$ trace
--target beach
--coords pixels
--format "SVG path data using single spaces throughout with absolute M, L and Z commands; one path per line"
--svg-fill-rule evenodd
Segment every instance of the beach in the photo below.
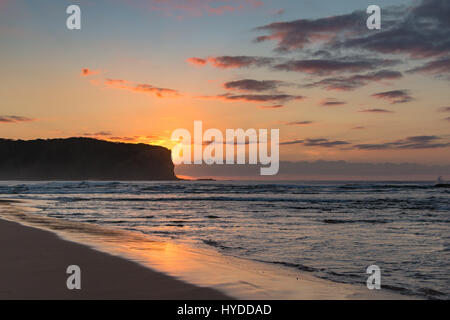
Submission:
M 2 262 L 0 266 L 0 299 L 229 299 L 226 295 L 210 288 L 201 288 L 151 270 L 131 261 L 100 252 L 79 244 L 62 240 L 52 233 L 34 228 L 27 227 L 14 222 L 0 220 L 0 237 Z M 67 267 L 75 263 L 81 267 L 82 285 L 81 290 L 69 290 L 66 285 L 66 281 L 69 276 L 66 272 Z
M 149 241 L 136 234 L 112 230 L 91 229 L 89 225 L 84 226 L 71 223 L 63 225 L 54 219 L 42 218 L 17 206 L 17 202 L 0 201 L 0 240 L 2 260 L 0 267 L 0 299 L 195 299 L 349 299 L 404 299 L 404 296 L 384 291 L 372 291 L 362 286 L 341 284 L 321 279 L 299 272 L 224 256 L 210 252 L 194 251 L 172 244 Z M 68 290 L 65 283 L 70 275 L 65 272 L 69 265 L 78 265 L 81 269 L 81 290 Z

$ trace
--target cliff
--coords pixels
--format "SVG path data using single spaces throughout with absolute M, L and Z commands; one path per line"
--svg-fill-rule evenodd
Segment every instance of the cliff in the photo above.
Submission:
M 140 144 L 116 143 L 88 138 L 69 138 L 65 139 L 32 140 L 28 141 L 0 139 L 0 180 L 176 180 L 170 150 L 163 147 Z

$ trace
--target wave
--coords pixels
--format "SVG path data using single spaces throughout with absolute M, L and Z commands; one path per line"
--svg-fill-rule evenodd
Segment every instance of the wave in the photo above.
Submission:
M 322 220 L 324 223 L 331 224 L 336 224 L 355 223 L 370 223 L 374 224 L 383 223 L 388 223 L 393 222 L 392 220 L 384 219 L 363 219 L 353 220 L 333 219 L 324 219 Z
M 423 190 L 434 189 L 434 185 L 426 183 L 370 183 L 366 182 L 356 183 L 322 183 L 318 182 L 312 183 L 227 183 L 220 182 L 216 183 L 182 182 L 121 182 L 113 181 L 109 182 L 95 181 L 80 181 L 76 182 L 49 182 L 41 183 L 37 182 L 27 183 L 18 183 L 8 182 L 0 185 L 0 194 L 16 194 L 20 193 L 31 194 L 44 194 L 48 193 L 55 194 L 80 193 L 101 194 L 109 193 L 118 194 L 168 194 L 172 193 L 187 194 L 196 194 L 200 193 L 217 194 L 240 194 L 244 195 L 255 194 L 290 194 L 294 195 L 303 194 L 312 194 L 349 192 L 354 193 L 371 193 L 388 192 L 392 190 L 399 191 Z M 442 189 L 441 192 L 448 192 L 448 190 Z

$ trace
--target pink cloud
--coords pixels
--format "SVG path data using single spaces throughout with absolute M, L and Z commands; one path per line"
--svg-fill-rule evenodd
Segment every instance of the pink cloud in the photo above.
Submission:
M 109 87 L 119 89 L 124 89 L 136 92 L 148 93 L 152 93 L 159 98 L 164 98 L 170 96 L 174 97 L 180 95 L 178 91 L 173 89 L 157 87 L 149 84 L 135 84 L 126 80 L 118 79 L 106 79 L 104 83 Z
M 206 60 L 208 59 L 204 59 L 196 57 L 192 57 L 187 59 L 187 62 L 193 65 L 202 66 L 206 65 L 208 61 Z

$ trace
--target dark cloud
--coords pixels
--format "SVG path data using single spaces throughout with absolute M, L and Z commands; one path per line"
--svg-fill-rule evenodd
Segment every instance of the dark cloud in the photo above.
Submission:
M 332 98 L 329 98 L 321 102 L 321 105 L 324 106 L 334 106 L 345 105 L 346 103 L 347 102 L 337 100 Z
M 247 56 L 219 56 L 215 57 L 211 57 L 203 58 L 193 57 L 186 60 L 190 63 L 199 66 L 203 66 L 209 63 L 215 67 L 223 69 L 228 69 L 250 67 L 258 67 L 267 66 L 272 64 L 277 60 L 274 58 L 267 57 Z
M 446 107 L 442 107 L 438 109 L 438 111 L 443 112 L 450 112 L 450 106 Z
M 262 81 L 250 79 L 245 79 L 241 80 L 233 81 L 223 84 L 226 89 L 235 89 L 243 91 L 255 91 L 259 92 L 263 91 L 276 90 L 280 86 L 281 86 L 285 83 L 281 81 L 271 80 L 264 80 Z
M 440 59 L 428 62 L 421 66 L 410 70 L 407 72 L 413 73 L 420 72 L 420 73 L 441 74 L 450 73 L 450 57 Z
M 275 105 L 261 106 L 258 108 L 262 109 L 277 109 L 285 107 L 283 106 L 285 105 L 277 104 L 279 105 Z
M 309 121 L 296 121 L 294 122 L 290 122 L 286 123 L 286 125 L 299 126 L 303 126 L 312 124 L 315 122 Z
M 400 61 L 389 59 L 380 59 L 357 56 L 351 56 L 335 58 L 311 59 L 290 59 L 266 57 L 248 56 L 218 56 L 216 57 L 209 57 L 204 59 L 200 58 L 189 58 L 187 61 L 194 65 L 203 66 L 209 63 L 215 67 L 223 69 L 258 67 L 267 67 L 277 71 L 297 72 L 321 76 L 325 75 L 329 75 L 337 73 L 347 73 L 367 71 L 382 67 L 397 65 Z
M 310 45 L 320 42 L 336 41 L 338 36 L 343 32 L 350 32 L 360 34 L 365 26 L 361 25 L 361 21 L 365 21 L 367 15 L 363 12 L 360 11 L 343 15 L 317 19 L 302 19 L 285 22 L 277 22 L 256 28 L 257 31 L 267 32 L 267 35 L 260 36 L 255 39 L 256 42 L 271 41 L 277 41 L 276 51 L 285 52 L 302 49 Z
M 280 142 L 279 145 L 287 145 L 302 144 L 304 143 L 304 140 L 292 140 L 288 141 Z
M 414 59 L 434 58 L 433 60 L 409 71 L 427 73 L 435 75 L 446 80 L 450 80 L 450 76 L 442 76 L 450 72 L 450 58 L 447 54 L 450 50 L 450 0 L 419 0 L 412 4 L 382 8 L 382 30 L 368 30 L 365 24 L 368 14 L 364 11 L 356 11 L 352 13 L 316 19 L 301 19 L 292 21 L 276 22 L 256 28 L 256 30 L 267 33 L 257 38 L 255 42 L 274 41 L 278 44 L 275 49 L 280 52 L 300 51 L 305 54 L 323 58 L 320 62 L 303 60 L 279 63 L 274 68 L 281 70 L 303 72 L 319 75 L 348 72 L 372 71 L 379 66 L 352 59 L 343 62 L 342 58 L 357 51 L 361 54 L 374 54 L 379 57 L 383 55 L 406 55 Z M 373 72 L 368 77 L 360 76 L 348 79 L 342 77 L 324 80 L 311 85 L 338 90 L 352 90 L 360 87 L 370 82 L 379 80 Z M 395 79 L 401 77 L 399 73 L 386 74 L 387 79 Z
M 402 150 L 407 149 L 429 149 L 449 147 L 450 146 L 450 142 L 439 142 L 442 138 L 438 136 L 430 135 L 432 136 L 416 136 L 408 137 L 404 139 L 388 142 L 376 144 L 360 144 L 354 145 L 354 149 L 365 150 L 375 150 L 398 149 Z
M 361 130 L 366 128 L 363 126 L 356 126 L 351 129 L 356 130 Z
M 300 144 L 304 146 L 313 147 L 318 147 L 331 148 L 339 146 L 349 145 L 350 143 L 346 141 L 342 141 L 338 140 L 334 141 L 322 138 L 318 139 L 294 140 L 282 142 L 281 141 L 280 145 L 287 145 Z
M 337 140 L 338 141 L 331 141 L 327 139 L 308 139 L 302 144 L 305 146 L 309 146 L 328 147 L 333 147 L 345 145 L 349 145 L 350 144 L 349 142 Z
M 440 139 L 440 137 L 434 135 L 428 136 L 424 135 L 422 136 L 414 136 L 406 138 L 406 141 L 419 142 L 429 142 L 434 141 Z
M 228 94 L 223 94 L 215 96 L 203 97 L 205 98 L 222 100 L 229 101 L 237 101 L 254 102 L 259 103 L 263 102 L 282 103 L 288 102 L 294 100 L 301 100 L 306 97 L 298 95 L 280 94 L 263 94 L 255 95 L 257 94 L 234 95 L 230 94 L 226 93 Z
M 364 49 L 386 54 L 404 54 L 414 58 L 437 57 L 447 53 L 450 49 L 450 2 L 447 0 L 421 0 L 417 6 L 409 8 L 404 8 L 403 13 L 397 9 L 398 14 L 396 22 L 383 26 L 381 30 L 377 32 L 370 32 L 361 35 L 351 36 L 346 39 L 340 41 L 335 47 L 351 49 Z M 385 9 L 383 15 L 389 12 L 395 9 Z
M 388 100 L 391 104 L 406 103 L 412 101 L 413 99 L 409 94 L 407 90 L 391 90 L 393 91 L 389 91 L 377 93 L 373 94 L 372 96 L 379 99 L 383 99 Z
M 385 70 L 381 70 L 379 71 L 373 72 L 365 74 L 361 74 L 344 77 L 344 76 L 323 79 L 323 80 L 311 83 L 304 86 L 305 87 L 321 87 L 328 90 L 350 91 L 364 86 L 370 83 L 385 80 L 391 80 L 398 79 L 402 77 L 402 73 L 397 71 Z
M 450 121 L 450 117 L 448 117 L 443 120 Z
M 30 118 L 21 116 L 9 115 L 3 115 L 5 116 L 0 116 L 0 123 L 11 123 L 26 122 L 35 121 L 35 119 Z
M 419 149 L 434 149 L 448 147 L 450 146 L 450 142 L 444 141 L 442 137 L 434 135 L 423 135 L 421 136 L 413 136 L 398 140 L 386 142 L 369 144 L 353 144 L 347 141 L 337 140 L 330 140 L 326 138 L 310 139 L 305 139 L 303 140 L 299 139 L 281 142 L 280 145 L 293 145 L 298 144 L 309 147 L 323 147 L 328 148 L 341 147 L 345 147 L 345 150 L 396 150 Z
M 373 109 L 368 109 L 362 110 L 359 112 L 374 113 L 394 113 L 394 111 L 384 109 L 376 108 L 371 108 Z
M 394 63 L 392 60 L 366 59 L 358 58 L 347 58 L 345 59 L 318 59 L 296 60 L 289 60 L 272 66 L 273 69 L 278 70 L 304 73 L 323 76 L 324 75 L 329 75 L 337 73 L 348 73 L 365 71 L 374 69 L 381 66 L 390 65 Z

